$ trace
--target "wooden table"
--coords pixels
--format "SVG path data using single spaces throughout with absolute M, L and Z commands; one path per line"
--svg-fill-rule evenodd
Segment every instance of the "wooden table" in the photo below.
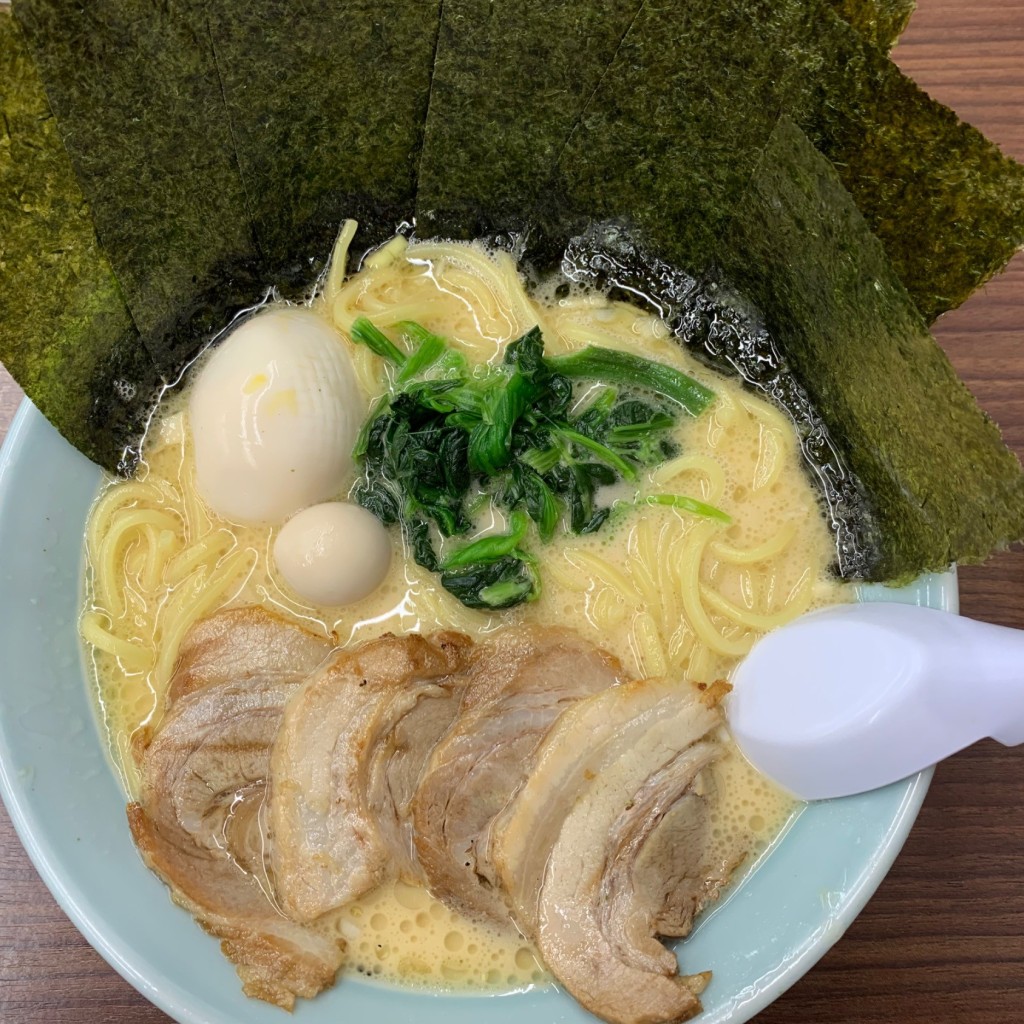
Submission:
M 987 741 L 941 765 L 915 828 L 893 870 L 849 932 L 810 974 L 757 1019 L 758 1024 L 1013 1024 L 1024 1021 L 1024 749 L 1008 750 Z M 53 901 L 25 855 L 0 806 L 0 1024 L 153 1024 L 170 1020 L 120 979 L 84 941 Z M 919 0 L 921 6 L 895 56 L 904 69 L 935 96 L 987 133 L 1011 155 L 1024 161 L 1024 0 Z M 1005 274 L 937 325 L 936 334 L 957 368 L 1018 454 L 1024 456 L 1024 253 Z M 1024 552 L 1016 550 L 961 572 L 962 608 L 967 615 L 1024 629 Z M 0 370 L 0 437 L 5 431 L 21 396 L 16 385 Z

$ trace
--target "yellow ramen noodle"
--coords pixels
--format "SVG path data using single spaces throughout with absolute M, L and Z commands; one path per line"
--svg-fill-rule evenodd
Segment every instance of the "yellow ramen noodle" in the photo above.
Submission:
M 623 349 L 675 366 L 713 388 L 717 399 L 699 419 L 682 415 L 674 433 L 681 455 L 653 469 L 618 495 L 631 505 L 592 536 L 560 535 L 538 550 L 543 591 L 538 601 L 492 615 L 467 609 L 406 555 L 394 558 L 386 583 L 364 600 L 341 609 L 311 607 L 296 598 L 276 575 L 270 555 L 275 529 L 239 527 L 217 519 L 197 495 L 187 422 L 172 406 L 148 441 L 144 469 L 137 480 L 110 484 L 94 506 L 87 529 L 88 591 L 81 627 L 92 666 L 100 715 L 110 751 L 130 795 L 137 786 L 131 739 L 140 728 L 156 726 L 182 639 L 193 623 L 225 606 L 258 603 L 345 646 L 381 635 L 452 627 L 477 638 L 512 623 L 559 623 L 613 652 L 636 676 L 668 675 L 705 683 L 728 675 L 760 635 L 813 607 L 844 600 L 844 590 L 827 575 L 833 547 L 815 495 L 803 471 L 792 424 L 777 410 L 689 358 L 659 320 L 633 306 L 588 293 L 536 302 L 528 295 L 512 257 L 467 245 L 394 241 L 370 257 L 360 273 L 344 279 L 347 228 L 314 308 L 344 335 L 369 407 L 387 387 L 386 368 L 374 353 L 346 340 L 353 322 L 363 315 L 383 329 L 410 319 L 453 341 L 473 363 L 501 360 L 505 345 L 539 322 L 548 352 L 558 354 L 591 344 Z M 545 979 L 531 949 L 510 929 L 507 935 L 464 921 L 420 890 L 391 886 L 346 909 L 328 923 L 348 938 L 353 970 L 398 981 L 442 987 L 521 988 Z M 738 832 L 752 838 L 750 860 L 778 834 L 794 808 L 734 752 L 714 768 L 721 794 L 714 831 L 725 847 Z M 730 526 L 665 506 L 644 505 L 643 497 L 679 493 L 713 504 L 730 514 Z

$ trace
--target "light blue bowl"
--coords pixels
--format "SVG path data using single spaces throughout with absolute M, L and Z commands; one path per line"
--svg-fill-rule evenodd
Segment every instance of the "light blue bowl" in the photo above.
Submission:
M 25 848 L 59 904 L 98 952 L 141 993 L 183 1024 L 282 1024 L 281 1011 L 244 998 L 233 969 L 187 914 L 173 905 L 163 884 L 146 869 L 136 853 L 127 828 L 124 796 L 104 755 L 81 664 L 76 626 L 81 592 L 82 543 L 86 513 L 100 483 L 100 472 L 61 438 L 27 401 L 20 409 L 0 456 L 0 755 L 0 791 Z M 683 970 L 713 969 L 714 977 L 705 994 L 702 1024 L 743 1024 L 801 977 L 840 937 L 884 877 L 914 821 L 930 780 L 930 772 L 865 796 L 815 804 L 805 809 L 783 838 L 714 911 L 705 916 L 680 952 Z M 478 1024 L 581 1022 L 594 1020 L 565 995 L 551 990 L 506 997 L 428 995 L 346 980 L 331 991 L 298 1007 L 295 1018 L 308 1024 L 374 1020 L 394 1024 Z M 898 599 L 956 611 L 955 576 L 930 577 L 902 592 L 865 588 L 864 599 Z

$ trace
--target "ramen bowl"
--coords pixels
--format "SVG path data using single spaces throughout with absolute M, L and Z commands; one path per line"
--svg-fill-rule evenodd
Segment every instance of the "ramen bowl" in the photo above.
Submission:
M 182 1024 L 280 1024 L 280 1010 L 245 998 L 232 967 L 186 912 L 173 905 L 163 884 L 144 866 L 131 839 L 125 816 L 126 797 L 108 757 L 84 671 L 77 622 L 82 600 L 83 538 L 86 515 L 102 481 L 100 471 L 64 442 L 30 403 L 22 404 L 0 457 L 0 649 L 0 792 L 27 852 L 58 903 L 103 958 L 142 994 Z M 702 1024 L 743 1024 L 798 980 L 840 937 L 881 882 L 903 844 L 927 790 L 931 771 L 869 794 L 805 806 L 782 835 L 738 880 L 678 948 L 683 971 L 712 969 L 713 979 L 703 996 Z M 536 989 L 504 998 L 487 995 L 446 995 L 344 978 L 331 990 L 297 1008 L 296 1018 L 309 1024 L 347 1019 L 430 1024 L 586 1022 L 594 1019 L 557 988 Z M 897 600 L 957 611 L 955 575 L 927 576 L 901 591 L 867 586 L 858 593 L 862 600 Z

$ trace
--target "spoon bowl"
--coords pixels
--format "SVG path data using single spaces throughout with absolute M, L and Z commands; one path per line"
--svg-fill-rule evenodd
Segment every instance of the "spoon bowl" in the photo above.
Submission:
M 932 609 L 903 604 L 875 603 L 837 606 L 805 615 L 761 639 L 736 672 L 727 705 L 729 726 L 736 743 L 755 767 L 801 799 L 812 800 L 852 795 L 887 785 L 932 765 L 988 735 L 1009 746 L 1024 742 L 1024 632 L 979 622 Z

